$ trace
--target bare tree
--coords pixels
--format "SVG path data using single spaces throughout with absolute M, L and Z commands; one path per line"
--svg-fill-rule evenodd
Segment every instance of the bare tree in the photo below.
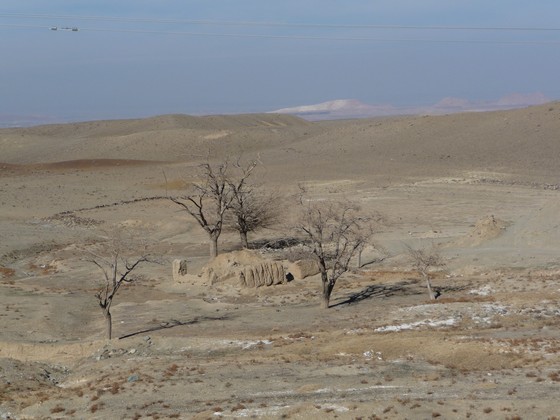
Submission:
M 104 257 L 94 254 L 90 261 L 94 264 L 102 271 L 104 278 L 101 286 L 95 295 L 102 310 L 106 323 L 107 339 L 112 339 L 112 321 L 111 306 L 116 295 L 121 286 L 126 283 L 131 283 L 137 280 L 139 277 L 132 277 L 132 274 L 141 264 L 149 261 L 148 256 L 144 255 L 132 259 L 128 259 L 120 255 L 120 251 L 117 247 L 109 257 Z
M 241 243 L 243 248 L 248 248 L 248 233 L 271 226 L 278 218 L 278 198 L 276 194 L 265 189 L 261 186 L 249 180 L 254 170 L 257 166 L 258 161 L 254 160 L 244 166 L 238 161 L 235 165 L 238 174 L 229 178 L 228 182 L 233 198 L 231 202 L 228 220 L 228 224 L 240 234 Z
M 297 226 L 297 230 L 304 233 L 309 241 L 311 250 L 319 265 L 322 283 L 322 308 L 329 308 L 331 294 L 339 277 L 349 270 L 351 259 L 359 253 L 368 242 L 373 234 L 370 218 L 361 214 L 357 206 L 348 202 L 324 202 L 306 203 L 302 200 L 301 204 L 303 208 L 302 214 Z
M 193 193 L 180 198 L 170 197 L 170 200 L 180 206 L 190 214 L 207 233 L 210 240 L 210 258 L 218 256 L 218 240 L 223 228 L 225 213 L 229 208 L 233 198 L 227 175 L 229 163 L 225 161 L 213 167 L 210 163 L 206 163 L 200 166 L 201 174 L 201 182 L 193 184 Z
M 433 268 L 441 268 L 445 266 L 445 263 L 438 249 L 434 245 L 429 249 L 422 248 L 416 249 L 408 245 L 405 245 L 410 259 L 411 259 L 414 267 L 421 275 L 424 280 L 425 280 L 430 300 L 436 300 L 436 295 L 433 290 L 431 283 L 431 272 Z

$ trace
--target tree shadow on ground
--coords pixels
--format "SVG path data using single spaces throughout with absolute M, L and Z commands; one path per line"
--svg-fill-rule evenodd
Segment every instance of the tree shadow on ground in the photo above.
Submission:
M 358 292 L 347 295 L 343 300 L 332 305 L 329 307 L 334 307 L 344 305 L 357 303 L 367 299 L 378 297 L 387 297 L 397 295 L 397 294 L 402 296 L 422 294 L 417 287 L 408 287 L 411 286 L 418 286 L 418 280 L 407 280 L 392 284 L 371 285 Z
M 196 324 L 202 321 L 206 321 L 225 320 L 231 318 L 228 314 L 220 317 L 197 317 L 192 320 L 188 321 L 171 320 L 149 328 L 131 333 L 118 337 L 119 340 L 150 332 L 162 330 L 171 328 L 179 326 L 191 325 Z

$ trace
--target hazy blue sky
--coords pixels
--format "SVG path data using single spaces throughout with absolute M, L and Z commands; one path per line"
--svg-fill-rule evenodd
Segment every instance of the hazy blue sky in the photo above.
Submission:
M 102 1 L 52 0 L 2 0 L 0 7 L 0 115 L 37 115 L 61 119 L 86 119 L 132 117 L 169 113 L 207 114 L 268 111 L 285 107 L 350 98 L 373 104 L 408 106 L 434 103 L 445 97 L 458 97 L 474 101 L 494 100 L 512 93 L 542 93 L 552 99 L 560 99 L 560 0 L 519 1 L 515 0 L 274 0 L 112 0 Z M 464 27 L 524 27 L 558 29 L 549 31 L 398 29 L 361 28 L 356 25 L 439 26 Z M 251 25 L 227 25 L 223 22 L 290 23 L 304 26 Z M 49 30 L 51 26 L 80 28 L 78 32 Z M 211 21 L 215 24 L 196 24 L 192 21 Z

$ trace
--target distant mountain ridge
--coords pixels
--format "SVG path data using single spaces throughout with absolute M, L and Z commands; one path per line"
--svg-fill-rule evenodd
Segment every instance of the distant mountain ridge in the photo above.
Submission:
M 295 116 L 288 114 L 281 115 L 268 113 L 255 113 L 251 114 L 235 114 L 196 116 L 181 114 L 169 114 L 138 118 L 109 119 L 99 120 L 88 120 L 73 122 L 54 122 L 50 119 L 43 120 L 39 118 L 14 120 L 3 122 L 0 114 L 0 129 L 20 128 L 25 129 L 29 132 L 37 131 L 43 133 L 47 130 L 49 132 L 59 132 L 64 133 L 70 130 L 73 136 L 78 132 L 83 132 L 89 135 L 93 133 L 101 134 L 105 131 L 115 135 L 114 130 L 121 131 L 128 133 L 150 130 L 175 129 L 189 128 L 194 129 L 200 129 L 252 127 L 293 126 L 309 125 L 311 123 Z
M 478 112 L 513 109 L 545 104 L 554 100 L 539 92 L 530 94 L 523 94 L 515 93 L 501 98 L 495 101 L 471 101 L 461 98 L 447 97 L 432 105 L 410 106 L 395 106 L 391 104 L 368 104 L 356 99 L 338 99 L 321 103 L 284 108 L 259 114 L 268 115 L 265 120 L 272 114 L 280 114 L 296 116 L 311 121 L 409 115 L 438 115 L 462 112 Z M 28 115 L 0 114 L 0 128 L 20 128 L 44 125 L 77 123 L 79 122 L 127 120 L 131 121 L 142 120 L 150 120 L 158 124 L 168 125 L 178 124 L 197 125 L 201 124 L 205 126 L 209 123 L 221 124 L 224 117 L 231 125 L 260 124 L 258 113 L 246 114 L 228 114 L 189 115 L 183 114 L 169 114 L 147 117 L 133 117 L 109 119 L 68 119 L 38 114 Z M 234 117 L 239 115 L 238 122 Z M 282 125 L 286 122 L 278 122 Z
M 462 112 L 477 112 L 501 110 L 505 110 L 545 104 L 552 101 L 541 93 L 525 94 L 516 93 L 501 98 L 496 101 L 483 101 L 475 102 L 459 98 L 447 97 L 432 105 L 422 106 L 398 107 L 388 104 L 367 104 L 355 99 L 339 99 L 311 105 L 306 105 L 280 109 L 271 112 L 298 116 L 310 120 L 318 120 L 360 118 L 403 115 L 437 115 Z

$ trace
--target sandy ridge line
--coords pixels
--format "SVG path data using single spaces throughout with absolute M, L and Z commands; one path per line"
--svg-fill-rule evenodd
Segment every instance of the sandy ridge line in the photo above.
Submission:
M 21 172 L 40 170 L 59 171 L 72 169 L 79 170 L 94 170 L 100 168 L 105 168 L 129 166 L 138 166 L 156 164 L 161 164 L 170 163 L 167 161 L 149 160 L 129 159 L 119 159 L 97 158 L 91 159 L 79 159 L 51 162 L 26 163 L 20 164 L 16 163 L 0 162 L 0 170 L 9 170 L 13 171 L 17 170 Z

